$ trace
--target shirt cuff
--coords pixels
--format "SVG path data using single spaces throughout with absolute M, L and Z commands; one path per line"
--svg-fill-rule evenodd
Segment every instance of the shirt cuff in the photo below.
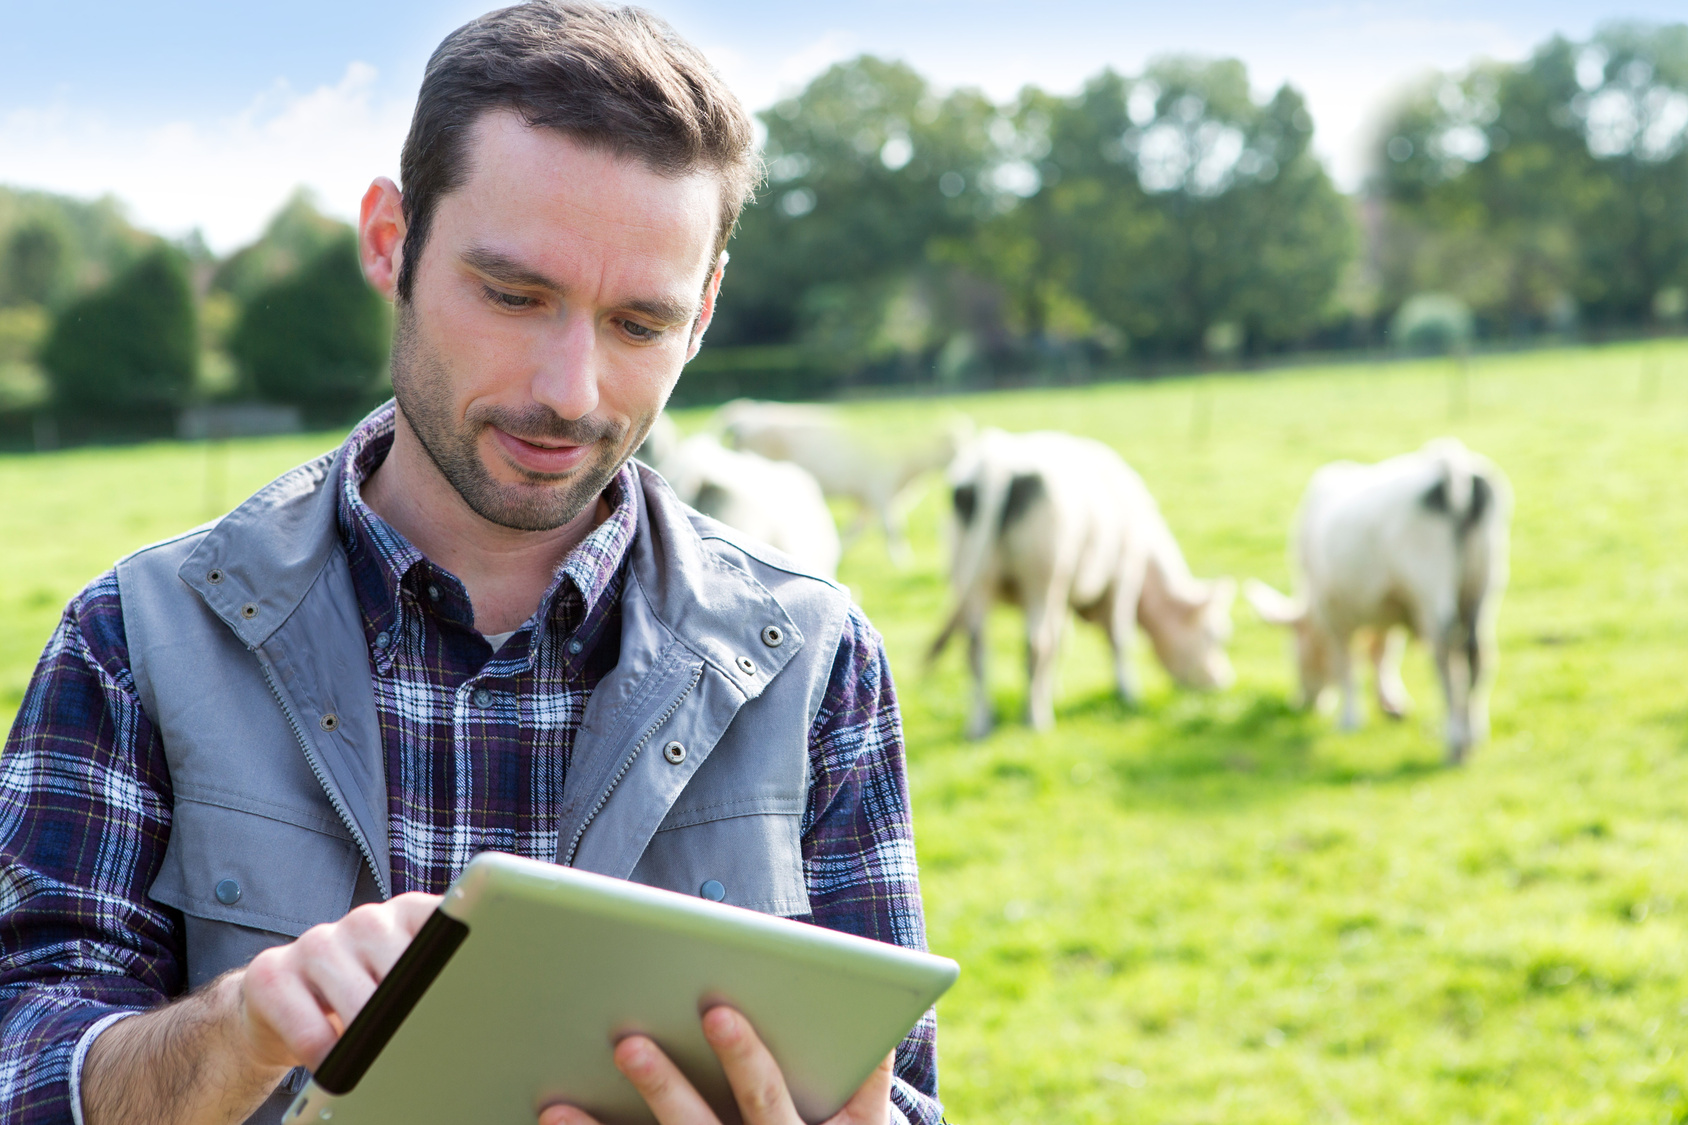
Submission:
M 87 1053 L 96 1037 L 117 1022 L 140 1013 L 135 1011 L 115 1011 L 103 1017 L 87 1028 L 78 1040 L 72 1056 L 69 1079 L 71 1112 L 74 1125 L 85 1125 L 83 1113 L 81 1090 L 81 1075 Z

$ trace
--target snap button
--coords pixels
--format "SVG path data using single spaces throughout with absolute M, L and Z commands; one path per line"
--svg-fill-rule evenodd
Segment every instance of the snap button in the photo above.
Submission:
M 680 741 L 670 741 L 664 746 L 663 753 L 666 760 L 673 764 L 681 764 L 685 759 L 687 751 Z
M 381 631 L 376 637 L 374 642 L 377 648 L 384 650 L 391 644 L 391 635 L 386 631 Z
M 230 877 L 217 883 L 215 889 L 215 898 L 224 905 L 233 905 L 239 902 L 242 896 L 242 890 L 238 882 Z
M 493 693 L 489 690 L 485 688 L 479 688 L 473 694 L 472 699 L 475 706 L 484 709 L 490 706 L 493 701 Z
M 583 646 L 582 642 L 577 639 L 571 639 L 566 646 L 570 654 L 578 655 L 582 650 Z
M 700 896 L 710 901 L 719 902 L 725 898 L 725 889 L 722 883 L 711 878 L 702 884 L 699 891 Z
M 736 664 L 738 668 L 743 674 L 752 675 L 756 673 L 756 665 L 747 657 L 741 656 L 736 659 Z
M 783 631 L 776 625 L 768 625 L 761 632 L 761 638 L 764 644 L 771 648 L 777 648 L 783 643 L 784 637 Z
M 211 585 L 220 584 L 224 578 L 224 572 L 220 569 L 213 569 L 207 573 L 207 580 Z
M 322 730 L 326 732 L 332 732 L 337 729 L 340 723 L 338 716 L 334 713 L 327 713 L 320 718 L 319 723 Z
M 437 602 L 442 597 L 441 592 L 438 586 L 434 584 L 430 584 L 427 589 L 427 593 L 430 600 Z
M 246 603 L 241 607 L 240 612 L 243 618 L 250 619 L 254 618 L 258 612 L 258 608 L 255 603 Z

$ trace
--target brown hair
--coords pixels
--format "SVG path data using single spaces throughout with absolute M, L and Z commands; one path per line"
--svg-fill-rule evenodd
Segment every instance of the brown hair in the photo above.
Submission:
M 402 155 L 400 171 L 407 233 L 397 290 L 400 300 L 410 300 L 416 271 L 439 200 L 461 185 L 466 176 L 466 141 L 474 124 L 487 110 L 514 109 L 528 125 L 554 128 L 587 145 L 637 158 L 660 175 L 679 177 L 703 170 L 716 174 L 722 186 L 715 255 L 723 249 L 760 174 L 750 119 L 739 102 L 701 55 L 661 19 L 633 6 L 611 8 L 576 0 L 537 0 L 485 14 L 448 35 L 429 60 Z

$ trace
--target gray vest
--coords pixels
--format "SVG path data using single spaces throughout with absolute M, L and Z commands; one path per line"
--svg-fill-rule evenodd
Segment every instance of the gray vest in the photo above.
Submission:
M 169 843 L 149 896 L 185 915 L 188 983 L 194 988 L 267 948 L 391 893 L 384 759 L 364 630 L 335 516 L 341 449 L 280 477 L 217 523 L 135 553 L 117 565 L 128 648 L 139 698 L 161 733 L 175 798 Z M 847 591 L 791 568 L 773 551 L 741 540 L 681 504 L 660 477 L 639 465 L 638 520 L 623 592 L 620 662 L 596 687 L 585 709 L 564 787 L 557 862 L 694 895 L 708 879 L 723 884 L 727 902 L 783 916 L 809 912 L 799 837 L 808 789 L 808 734 L 821 704 L 848 610 Z M 283 1091 L 251 1120 L 277 1120 L 288 1099 Z

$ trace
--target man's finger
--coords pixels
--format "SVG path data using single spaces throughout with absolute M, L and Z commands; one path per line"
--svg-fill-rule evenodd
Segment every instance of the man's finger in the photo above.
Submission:
M 885 1125 L 889 1120 L 890 1096 L 895 1055 L 894 1050 L 879 1065 L 839 1112 L 825 1125 Z
M 718 1119 L 699 1093 L 653 1041 L 643 1036 L 629 1036 L 615 1046 L 614 1063 L 641 1095 L 661 1125 L 719 1125 Z
M 726 1006 L 719 1006 L 706 1013 L 703 1019 L 704 1034 L 721 1063 L 747 1125 L 785 1125 L 799 1121 L 780 1068 L 743 1015 Z
M 538 1119 L 538 1125 L 599 1125 L 596 1119 L 576 1107 L 567 1105 L 553 1105 L 542 1110 Z

